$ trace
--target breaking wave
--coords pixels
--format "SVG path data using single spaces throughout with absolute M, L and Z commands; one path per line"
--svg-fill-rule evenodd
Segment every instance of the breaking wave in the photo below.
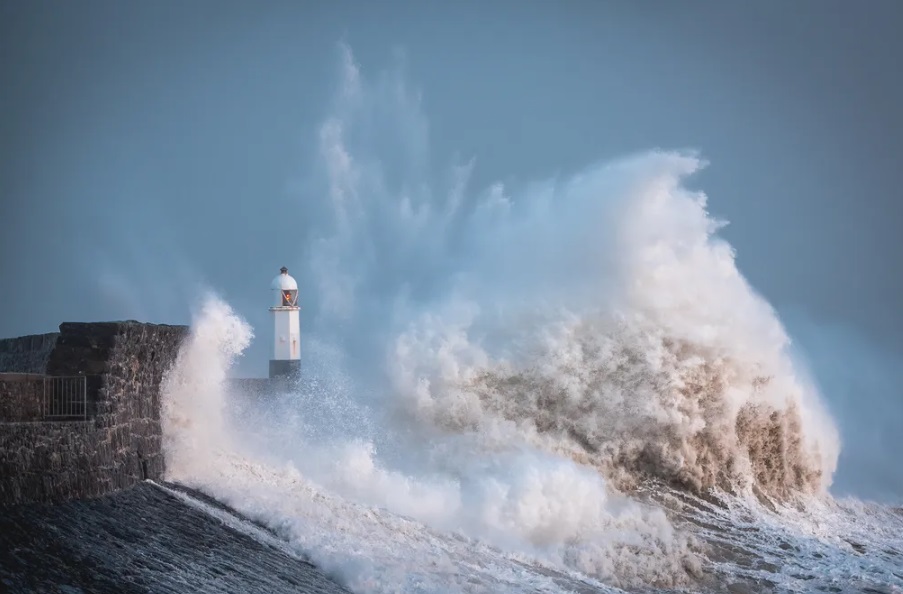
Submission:
M 649 480 L 698 495 L 713 489 L 776 500 L 823 494 L 830 484 L 839 451 L 837 432 L 816 390 L 790 357 L 788 336 L 774 311 L 747 283 L 736 267 L 733 249 L 717 235 L 722 224 L 708 215 L 705 194 L 688 189 L 688 179 L 705 165 L 694 153 L 655 151 L 589 168 L 564 180 L 554 179 L 509 190 L 501 183 L 476 193 L 468 188 L 474 162 L 454 166 L 447 190 L 434 190 L 421 148 L 428 143 L 417 96 L 395 72 L 369 85 L 346 48 L 335 112 L 320 128 L 320 154 L 331 212 L 317 219 L 307 269 L 300 273 L 302 300 L 318 314 L 307 336 L 305 383 L 249 407 L 227 384 L 228 368 L 253 338 L 250 326 L 216 297 L 205 301 L 164 387 L 164 432 L 168 478 L 202 489 L 272 528 L 356 591 L 508 591 L 573 589 L 578 582 L 603 591 L 607 586 L 679 586 L 700 579 L 704 546 L 637 488 Z M 389 163 L 372 119 L 383 119 L 417 158 Z
M 224 386 L 230 368 L 236 357 L 246 349 L 253 337 L 253 330 L 244 320 L 235 315 L 231 307 L 220 299 L 210 294 L 203 302 L 200 310 L 195 315 L 189 336 L 181 347 L 173 366 L 167 373 L 162 381 L 161 421 L 167 474 L 171 480 L 182 480 L 190 477 L 217 462 L 218 458 L 233 447 L 231 427 L 228 421 L 229 403 L 224 397 Z
M 723 224 L 707 214 L 705 194 L 688 189 L 686 181 L 706 164 L 693 153 L 655 151 L 591 167 L 568 178 L 541 181 L 510 191 L 500 182 L 476 193 L 468 188 L 474 162 L 455 166 L 449 188 L 439 192 L 418 183 L 427 175 L 422 162 L 388 164 L 381 137 L 370 132 L 375 113 L 412 146 L 426 146 L 427 126 L 419 110 L 419 95 L 397 71 L 368 86 L 345 47 L 342 85 L 334 113 L 321 127 L 320 150 L 333 217 L 319 226 L 333 229 L 312 245 L 310 273 L 324 327 L 346 327 L 345 346 L 366 343 L 362 358 L 386 362 L 392 390 L 385 404 L 416 425 L 425 422 L 443 430 L 494 435 L 506 424 L 505 440 L 517 436 L 543 448 L 595 466 L 622 485 L 650 476 L 700 491 L 715 486 L 731 490 L 753 488 L 770 496 L 823 492 L 830 484 L 839 451 L 838 434 L 816 390 L 790 359 L 788 336 L 772 308 L 749 285 L 737 268 L 732 248 L 716 234 Z
M 737 270 L 731 248 L 715 234 L 719 225 L 707 215 L 705 196 L 683 188 L 684 177 L 700 167 L 699 159 L 684 154 L 654 153 L 593 170 L 555 193 L 556 208 L 574 209 L 597 231 L 563 246 L 556 242 L 534 246 L 558 270 L 602 252 L 616 255 L 617 261 L 601 263 L 597 291 L 575 299 L 555 286 L 552 300 L 544 276 L 519 289 L 519 299 L 502 302 L 482 299 L 478 289 L 488 278 L 457 290 L 458 317 L 430 312 L 416 319 L 395 343 L 392 362 L 396 387 L 405 402 L 401 408 L 448 431 L 481 431 L 507 421 L 530 442 L 597 467 L 624 487 L 643 478 L 656 478 L 701 492 L 715 486 L 727 490 L 752 489 L 783 498 L 796 492 L 821 493 L 829 486 L 839 450 L 837 433 L 812 385 L 794 367 L 786 334 L 771 307 L 755 293 Z M 512 251 L 551 233 L 543 227 L 562 224 L 542 213 L 503 238 Z M 511 273 L 507 262 L 488 275 L 504 287 Z M 614 221 L 600 218 L 597 203 L 606 204 L 607 214 L 620 213 Z
M 664 511 L 612 491 L 597 472 L 565 459 L 522 447 L 493 451 L 477 441 L 433 434 L 417 442 L 419 450 L 401 458 L 380 455 L 374 442 L 352 436 L 311 432 L 292 421 L 288 411 L 304 402 L 304 413 L 322 418 L 337 416 L 327 395 L 296 388 L 284 394 L 270 394 L 270 406 L 243 408 L 242 395 L 230 390 L 223 371 L 247 343 L 250 327 L 226 304 L 212 295 L 198 312 L 189 337 L 164 382 L 164 438 L 167 465 L 166 478 L 209 493 L 246 516 L 268 526 L 356 592 L 384 592 L 404 591 L 457 592 L 489 587 L 498 592 L 523 592 L 525 575 L 517 567 L 524 562 L 541 570 L 530 578 L 549 584 L 576 578 L 565 573 L 554 579 L 547 572 L 576 572 L 613 585 L 678 585 L 700 574 L 694 538 L 676 531 Z M 486 562 L 510 566 L 510 574 L 474 570 Z M 424 453 L 431 464 L 418 467 Z M 444 562 L 437 569 L 436 550 Z

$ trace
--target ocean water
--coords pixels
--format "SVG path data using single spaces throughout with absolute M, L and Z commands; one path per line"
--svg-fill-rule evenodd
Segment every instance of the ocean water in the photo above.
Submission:
M 204 411 L 203 419 L 181 417 L 176 432 L 203 436 L 201 440 L 169 442 L 184 453 L 171 452 L 170 479 L 199 490 L 269 530 L 280 541 L 353 592 L 901 592 L 903 582 L 903 509 L 850 499 L 838 499 L 794 473 L 800 484 L 776 487 L 751 476 L 729 483 L 698 486 L 675 481 L 668 467 L 610 473 L 605 465 L 536 437 L 535 428 L 487 436 L 471 431 L 403 432 L 389 440 L 373 419 L 379 416 L 340 395 L 345 387 L 333 385 L 303 386 L 271 396 L 262 403 L 220 387 L 192 384 L 190 371 L 170 387 L 169 397 L 190 396 L 193 411 Z M 212 338 L 244 341 L 246 329 L 222 301 L 210 301 L 199 316 L 196 335 L 213 342 L 194 341 L 185 347 L 206 370 L 230 349 Z M 207 412 L 221 406 L 222 433 L 209 425 Z
M 830 495 L 841 443 L 816 381 L 794 356 L 787 331 L 773 308 L 744 278 L 702 191 L 690 188 L 690 179 L 707 164 L 694 153 L 653 151 L 595 164 L 570 176 L 507 187 L 469 188 L 470 162 L 452 167 L 446 184 L 432 184 L 426 119 L 404 77 L 390 74 L 367 81 L 346 48 L 336 100 L 318 136 L 325 197 L 301 272 L 303 306 L 315 311 L 304 331 L 304 380 L 257 401 L 229 389 L 229 371 L 254 338 L 254 330 L 224 301 L 212 295 L 199 306 L 191 334 L 166 382 L 164 429 L 169 480 L 205 493 L 268 529 L 354 592 L 900 592 L 903 587 L 903 512 L 898 508 Z

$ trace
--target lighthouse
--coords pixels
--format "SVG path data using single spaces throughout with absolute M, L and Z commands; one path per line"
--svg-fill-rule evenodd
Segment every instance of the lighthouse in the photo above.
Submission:
M 298 300 L 298 286 L 296 280 L 289 275 L 286 267 L 282 267 L 279 274 L 273 281 L 271 285 L 275 298 L 273 304 L 269 309 L 274 315 L 274 344 L 273 357 L 270 361 L 269 370 L 270 379 L 282 377 L 298 377 L 300 373 L 300 328 Z

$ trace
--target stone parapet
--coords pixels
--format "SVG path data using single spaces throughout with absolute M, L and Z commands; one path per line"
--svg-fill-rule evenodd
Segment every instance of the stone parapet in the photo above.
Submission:
M 54 336 L 51 349 L 47 351 L 50 338 L 29 337 L 0 341 L 0 350 L 17 355 L 3 360 L 13 361 L 14 370 L 0 367 L 0 371 L 16 371 L 28 367 L 32 372 L 55 376 L 87 376 L 89 400 L 88 420 L 64 422 L 33 422 L 35 393 L 27 393 L 27 379 L 4 383 L 0 376 L 0 405 L 0 506 L 31 502 L 50 502 L 101 495 L 132 485 L 141 480 L 162 478 L 164 470 L 160 419 L 161 385 L 164 374 L 174 362 L 181 343 L 189 331 L 186 327 L 128 322 L 64 323 Z M 45 361 L 43 369 L 32 365 L 39 360 Z M 27 352 L 28 344 L 35 349 Z
M 47 366 L 48 359 L 55 345 L 60 333 L 46 333 L 48 334 L 33 335 L 15 338 L 0 339 L 0 372 L 17 373 L 43 374 Z

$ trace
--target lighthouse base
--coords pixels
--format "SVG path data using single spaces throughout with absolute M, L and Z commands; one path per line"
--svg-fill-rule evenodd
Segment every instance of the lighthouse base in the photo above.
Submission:
M 301 360 L 269 360 L 269 379 L 281 378 L 292 380 L 300 379 L 301 364 Z

